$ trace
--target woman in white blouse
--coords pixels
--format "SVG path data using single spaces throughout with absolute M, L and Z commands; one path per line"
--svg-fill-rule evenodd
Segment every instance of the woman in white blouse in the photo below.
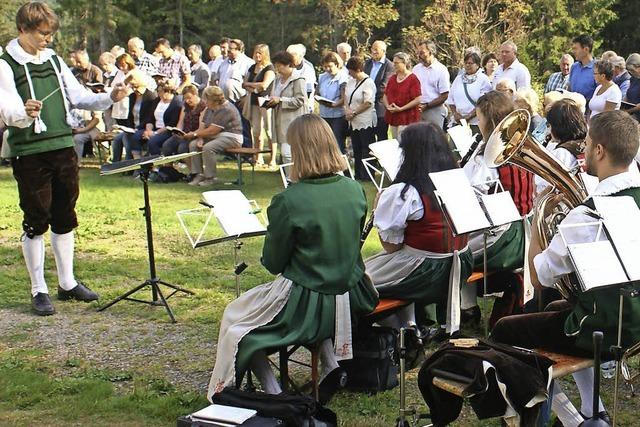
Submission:
M 377 122 L 375 107 L 376 86 L 373 80 L 364 73 L 364 63 L 362 59 L 354 56 L 347 61 L 346 68 L 351 79 L 347 82 L 344 95 L 345 116 L 351 130 L 351 139 L 354 156 L 355 172 L 355 180 L 367 180 L 367 175 L 361 159 L 368 157 L 369 145 L 375 141 L 375 129 Z
M 464 73 L 459 74 L 452 84 L 447 101 L 446 101 L 453 114 L 454 121 L 459 124 L 462 119 L 466 120 L 472 127 L 475 134 L 479 134 L 478 121 L 475 109 L 477 101 L 484 94 L 492 90 L 492 86 L 490 81 L 486 74 L 481 71 L 480 66 L 481 60 L 478 54 L 474 52 L 469 52 L 464 57 Z
M 435 302 L 438 323 L 444 328 L 447 321 L 447 299 L 449 287 L 465 283 L 472 271 L 473 261 L 471 253 L 467 248 L 467 235 L 454 237 L 435 198 L 433 184 L 427 174 L 452 169 L 459 167 L 448 147 L 446 135 L 437 125 L 419 122 L 406 126 L 399 144 L 403 154 L 403 162 L 393 183 L 380 194 L 374 205 L 374 224 L 378 230 L 383 251 L 365 261 L 366 271 L 379 292 L 381 298 L 400 298 L 414 303 L 405 309 L 390 316 L 384 323 L 395 328 L 424 324 L 426 319 L 424 307 Z
M 612 81 L 613 77 L 613 65 L 608 61 L 598 61 L 594 63 L 593 71 L 595 80 L 598 85 L 589 103 L 589 110 L 591 111 L 589 119 L 604 111 L 616 110 L 620 108 L 622 97 L 621 89 Z

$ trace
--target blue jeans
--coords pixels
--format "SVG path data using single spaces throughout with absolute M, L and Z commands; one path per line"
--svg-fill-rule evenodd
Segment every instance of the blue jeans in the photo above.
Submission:
M 164 142 L 172 137 L 174 135 L 168 131 L 163 131 L 152 136 L 148 141 L 148 149 L 150 155 L 156 155 L 160 154 L 163 146 Z
M 115 136 L 114 140 L 112 142 L 112 162 L 118 162 L 122 160 L 123 149 L 126 143 L 125 138 L 126 133 L 123 132 Z M 130 155 L 130 151 L 127 151 L 127 155 L 125 159 L 131 159 Z

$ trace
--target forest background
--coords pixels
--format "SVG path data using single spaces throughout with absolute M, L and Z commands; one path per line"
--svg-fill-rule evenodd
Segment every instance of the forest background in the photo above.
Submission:
M 86 48 L 95 63 L 99 54 L 117 44 L 125 47 L 129 37 L 140 36 L 149 46 L 160 36 L 185 46 L 199 43 L 205 52 L 223 36 L 243 39 L 249 56 L 255 43 L 267 43 L 273 52 L 286 48 L 290 43 L 303 43 L 308 49 L 307 58 L 317 65 L 324 51 L 334 50 L 337 43 L 347 41 L 360 53 L 366 54 L 372 41 L 382 39 L 389 43 L 389 54 L 403 50 L 413 54 L 417 41 L 431 38 L 438 44 L 440 61 L 451 67 L 461 66 L 464 49 L 470 46 L 479 46 L 483 52 L 495 52 L 502 41 L 509 39 L 518 44 L 520 60 L 528 66 L 535 81 L 544 82 L 550 73 L 557 71 L 560 55 L 570 52 L 572 37 L 584 33 L 593 35 L 596 53 L 611 49 L 624 56 L 638 50 L 640 39 L 637 23 L 640 16 L 640 2 L 623 0 L 277 0 L 58 0 L 49 2 L 57 11 L 62 21 L 53 46 L 60 55 L 74 48 Z M 6 0 L 0 3 L 0 43 L 4 46 L 16 33 L 14 19 L 17 10 L 24 0 Z

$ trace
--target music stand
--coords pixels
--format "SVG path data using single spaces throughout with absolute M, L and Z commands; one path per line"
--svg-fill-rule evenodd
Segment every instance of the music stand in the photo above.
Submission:
M 161 280 L 157 277 L 155 261 L 151 212 L 148 183 L 150 174 L 154 167 L 197 155 L 201 153 L 195 152 L 168 156 L 151 156 L 138 159 L 124 161 L 101 167 L 101 175 L 110 175 L 137 170 L 141 171 L 139 177 L 143 184 L 144 207 L 140 208 L 145 218 L 150 278 L 98 309 L 98 311 L 103 311 L 121 301 L 126 300 L 156 306 L 164 306 L 172 322 L 177 322 L 167 301 L 172 296 L 179 291 L 193 296 L 194 292 Z M 148 301 L 129 297 L 133 294 L 147 287 L 151 286 L 152 300 Z M 165 298 L 161 290 L 160 284 L 174 290 Z

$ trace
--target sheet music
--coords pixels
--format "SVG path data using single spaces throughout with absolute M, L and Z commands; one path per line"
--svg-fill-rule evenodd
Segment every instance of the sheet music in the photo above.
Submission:
M 429 175 L 444 205 L 457 235 L 492 227 L 476 196 L 475 192 L 462 169 L 452 169 L 446 171 L 431 173 Z
M 604 286 L 627 282 L 628 279 L 612 246 L 608 240 L 604 240 L 595 242 L 576 244 L 571 244 L 567 246 L 570 256 L 575 267 L 584 291 Z
M 601 215 L 608 233 L 628 274 L 630 280 L 640 280 L 640 262 L 638 262 L 637 256 L 640 252 L 640 214 L 640 210 L 632 197 L 628 196 L 606 197 L 598 196 L 593 198 L 597 212 Z
M 471 128 L 468 126 L 458 125 L 448 129 L 447 132 L 451 138 L 456 148 L 456 151 L 463 157 L 469 150 L 474 141 L 474 140 Z
M 238 425 L 243 423 L 257 414 L 257 410 L 221 405 L 213 404 L 192 414 L 192 418 L 197 420 L 226 422 L 232 425 Z
M 521 220 L 521 216 L 512 198 L 511 194 L 507 191 L 503 191 L 491 194 L 482 194 L 481 196 L 482 202 L 491 221 L 493 226 L 498 226 Z
M 370 152 L 374 155 L 392 182 L 395 178 L 402 163 L 402 151 L 399 146 L 399 142 L 395 139 L 391 139 L 387 140 L 379 141 L 369 145 Z
M 254 211 L 254 208 L 249 201 L 240 190 L 222 190 L 218 191 L 209 191 L 202 194 L 203 201 L 212 207 L 218 221 L 226 234 L 230 236 L 235 236 L 247 233 L 259 232 L 266 231 L 266 227 L 260 222 Z

